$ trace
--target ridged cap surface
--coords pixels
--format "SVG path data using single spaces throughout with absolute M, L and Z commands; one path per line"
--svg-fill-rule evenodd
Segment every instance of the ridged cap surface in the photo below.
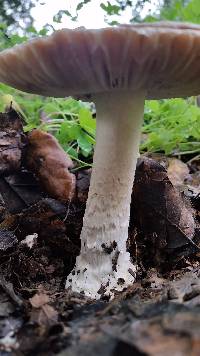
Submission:
M 117 27 L 94 30 L 79 29 L 73 30 L 64 29 L 56 32 L 51 36 L 34 39 L 24 44 L 15 46 L 11 49 L 5 50 L 0 53 L 0 81 L 27 92 L 41 94 L 47 96 L 64 97 L 69 95 L 82 96 L 112 90 L 135 90 L 146 89 L 146 98 L 164 98 L 196 95 L 200 93 L 200 26 L 181 23 L 163 22 L 151 24 L 125 25 Z

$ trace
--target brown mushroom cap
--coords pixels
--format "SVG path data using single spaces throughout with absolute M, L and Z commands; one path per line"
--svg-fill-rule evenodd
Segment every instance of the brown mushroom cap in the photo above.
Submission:
M 73 30 L 64 29 L 56 32 L 51 36 L 38 38 L 4 51 L 0 53 L 0 81 L 27 92 L 41 94 L 47 96 L 64 97 L 69 95 L 82 96 L 88 96 L 94 93 L 119 90 L 140 90 L 144 88 L 147 92 L 146 97 L 151 99 L 160 98 L 181 97 L 195 95 L 200 93 L 200 26 L 181 23 L 160 22 L 151 24 L 124 25 L 117 27 L 94 30 L 79 29 Z

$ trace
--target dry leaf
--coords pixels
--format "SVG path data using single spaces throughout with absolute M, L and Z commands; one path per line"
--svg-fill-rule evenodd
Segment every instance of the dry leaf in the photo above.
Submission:
M 30 315 L 30 319 L 32 322 L 36 322 L 40 325 L 46 326 L 50 326 L 58 322 L 58 312 L 51 306 L 47 304 L 44 304 L 46 305 L 42 305 L 40 308 L 36 308 L 32 310 Z
M 188 201 L 185 201 L 177 189 L 173 186 L 168 177 L 165 168 L 155 161 L 147 158 L 142 158 L 138 162 L 133 190 L 133 201 L 131 209 L 130 232 L 133 227 L 131 224 L 135 223 L 135 225 L 142 234 L 144 241 L 139 241 L 148 247 L 148 256 L 153 259 L 156 264 L 160 264 L 164 263 L 164 254 L 169 254 L 171 258 L 175 257 L 175 249 L 184 249 L 187 245 L 191 246 L 191 251 L 188 246 L 186 253 L 194 253 L 194 249 L 192 240 L 194 236 L 195 228 L 196 227 L 192 209 Z
M 167 174 L 169 179 L 174 186 L 177 187 L 181 186 L 185 183 L 184 182 L 189 175 L 189 169 L 187 165 L 183 162 L 178 159 L 174 158 L 170 159 L 168 159 L 169 165 L 167 170 Z
M 29 300 L 33 308 L 30 314 L 30 320 L 33 322 L 37 322 L 39 325 L 48 326 L 52 325 L 56 323 L 58 319 L 58 313 L 53 307 L 48 304 L 50 300 L 49 296 L 47 294 L 43 293 L 37 293 L 31 298 Z
M 29 300 L 31 304 L 34 308 L 39 308 L 44 305 L 48 303 L 50 300 L 49 296 L 47 294 L 41 293 L 37 293 L 39 294 L 36 294 L 31 298 Z
M 35 173 L 44 189 L 50 196 L 61 201 L 67 201 L 72 199 L 74 195 L 76 183 L 75 175 L 69 172 L 69 168 L 73 168 L 73 162 L 67 154 L 62 148 L 59 144 L 57 140 L 50 134 L 42 131 L 37 128 L 28 134 L 28 139 L 29 141 L 26 159 L 27 165 L 30 170 Z

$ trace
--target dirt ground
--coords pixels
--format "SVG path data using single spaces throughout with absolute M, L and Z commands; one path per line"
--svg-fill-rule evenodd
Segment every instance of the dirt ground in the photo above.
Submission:
M 73 197 L 66 202 L 55 199 L 41 183 L 37 176 L 24 165 L 23 148 L 27 143 L 16 115 L 12 113 L 12 125 L 5 124 L 0 139 L 0 183 L 0 356 L 13 355 L 33 355 L 106 356 L 129 355 L 196 356 L 200 355 L 200 231 L 199 227 L 200 213 L 200 158 L 190 160 L 187 165 L 180 160 L 159 155 L 141 157 L 138 162 L 133 190 L 129 231 L 129 237 L 127 245 L 133 260 L 138 265 L 137 280 L 130 288 L 116 295 L 113 301 L 109 301 L 104 297 L 99 301 L 90 300 L 82 294 L 75 294 L 65 288 L 66 276 L 72 269 L 80 249 L 80 235 L 91 175 L 91 170 L 69 170 L 76 182 Z M 5 113 L 3 119 L 10 121 L 10 116 L 5 118 Z M 5 154 L 5 141 L 7 149 Z

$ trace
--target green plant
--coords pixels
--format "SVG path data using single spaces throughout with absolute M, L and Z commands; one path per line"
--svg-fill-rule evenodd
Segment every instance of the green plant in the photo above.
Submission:
M 91 104 L 86 103 L 69 98 L 65 99 L 47 98 L 23 93 L 0 83 L 0 111 L 4 111 L 6 106 L 10 106 L 11 101 L 13 107 L 22 114 L 25 120 L 25 131 L 29 131 L 34 128 L 39 128 L 54 134 L 64 149 L 70 156 L 73 159 L 77 161 L 79 167 L 90 166 L 92 161 L 93 149 L 95 142 L 95 136 L 96 122 L 93 118 L 92 113 Z M 145 107 L 143 131 L 143 141 L 140 146 L 141 152 L 163 152 L 168 155 L 179 155 L 194 154 L 200 152 L 200 108 L 197 106 L 194 98 L 188 99 L 177 99 L 154 101 L 147 101 Z
M 93 145 L 95 142 L 95 135 L 96 121 L 93 119 L 91 109 L 91 104 L 86 103 L 70 98 L 65 99 L 47 98 L 35 95 L 26 94 L 0 83 L 0 111 L 4 111 L 5 107 L 9 107 L 11 106 L 21 114 L 25 121 L 24 131 L 29 131 L 36 127 L 52 133 L 57 138 L 64 149 L 70 156 L 70 157 L 78 162 L 80 166 L 90 166 L 92 159 L 93 149 Z
M 155 10 L 155 13 L 151 13 L 150 15 L 147 15 L 143 21 L 150 22 L 159 21 L 161 20 L 180 21 L 196 23 L 200 23 L 200 4 L 199 0 L 170 0 L 165 6 L 161 5 L 160 8 Z
M 177 99 L 154 101 L 150 101 L 146 102 L 144 121 L 143 132 L 147 137 L 141 145 L 141 151 L 145 151 L 156 152 L 161 151 L 168 155 L 179 155 L 194 154 L 200 151 L 200 109 L 196 104 L 195 99 L 191 98 L 187 100 L 181 99 Z

